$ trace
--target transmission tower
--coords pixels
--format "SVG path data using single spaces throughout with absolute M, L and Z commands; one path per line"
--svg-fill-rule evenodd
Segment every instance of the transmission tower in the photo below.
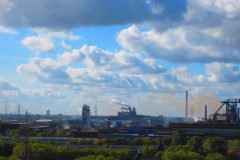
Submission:
M 21 108 L 19 102 L 17 105 L 17 114 L 18 120 L 20 120 Z
M 25 114 L 25 129 L 24 127 L 25 132 L 24 145 L 24 151 L 23 160 L 30 160 L 31 158 L 30 157 L 30 153 L 28 145 L 28 112 L 26 109 Z
M 98 115 L 97 110 L 97 103 L 95 106 L 95 111 L 94 109 L 95 113 L 95 117 L 96 116 Z
M 5 116 L 7 119 L 8 109 L 8 101 L 6 99 L 5 106 Z

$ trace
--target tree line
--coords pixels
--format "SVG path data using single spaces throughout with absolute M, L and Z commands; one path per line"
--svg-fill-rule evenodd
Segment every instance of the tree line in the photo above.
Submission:
M 34 141 L 30 141 L 27 143 L 22 142 L 17 139 L 10 141 L 0 140 L 0 160 L 71 160 L 141 160 L 211 160 L 240 160 L 240 139 L 226 139 L 222 137 L 207 137 L 195 136 L 189 137 L 177 133 L 168 137 L 155 139 L 149 138 L 138 138 L 130 140 L 122 139 L 81 139 L 77 141 L 71 141 L 63 145 L 56 144 L 51 142 L 46 143 Z M 132 151 L 125 149 L 96 148 L 85 148 L 71 147 L 75 144 L 104 145 L 108 144 L 117 145 L 134 145 L 141 146 L 141 152 Z

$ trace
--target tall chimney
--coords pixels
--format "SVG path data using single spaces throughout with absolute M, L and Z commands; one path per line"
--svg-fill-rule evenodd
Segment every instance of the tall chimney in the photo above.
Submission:
M 207 105 L 205 105 L 205 110 L 204 119 L 206 122 L 208 118 L 207 117 Z
M 186 121 L 188 120 L 188 90 L 186 90 L 186 109 L 185 113 L 186 111 L 185 115 L 186 113 L 185 117 Z
M 238 123 L 240 123 L 240 108 L 237 109 L 238 115 Z

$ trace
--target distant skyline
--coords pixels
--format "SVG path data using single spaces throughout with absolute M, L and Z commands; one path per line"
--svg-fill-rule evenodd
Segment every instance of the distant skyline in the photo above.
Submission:
M 193 107 L 194 116 L 203 116 L 204 104 L 209 105 L 210 113 L 219 105 L 219 101 L 230 98 L 239 98 L 240 82 L 240 46 L 240 34 L 238 34 L 240 26 L 240 0 L 107 0 L 70 0 L 66 1 L 58 0 L 20 0 L 0 0 L 0 113 L 4 113 L 6 99 L 9 103 L 9 112 L 16 112 L 16 103 L 20 103 L 23 109 L 27 109 L 31 112 L 45 114 L 48 109 L 54 114 L 80 114 L 79 108 L 84 104 L 90 105 L 93 111 L 97 103 L 99 115 L 116 115 L 120 107 L 119 102 L 126 103 L 137 108 L 138 114 L 157 115 L 185 115 L 185 91 L 189 89 L 189 116 Z

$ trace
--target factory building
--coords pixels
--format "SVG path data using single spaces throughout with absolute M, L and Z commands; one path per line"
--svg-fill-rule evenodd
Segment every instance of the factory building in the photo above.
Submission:
M 82 110 L 82 129 L 87 130 L 89 130 L 91 128 L 90 125 L 90 106 L 86 105 L 83 105 Z
M 46 112 L 46 116 L 49 117 L 50 115 L 50 110 L 47 110 Z

